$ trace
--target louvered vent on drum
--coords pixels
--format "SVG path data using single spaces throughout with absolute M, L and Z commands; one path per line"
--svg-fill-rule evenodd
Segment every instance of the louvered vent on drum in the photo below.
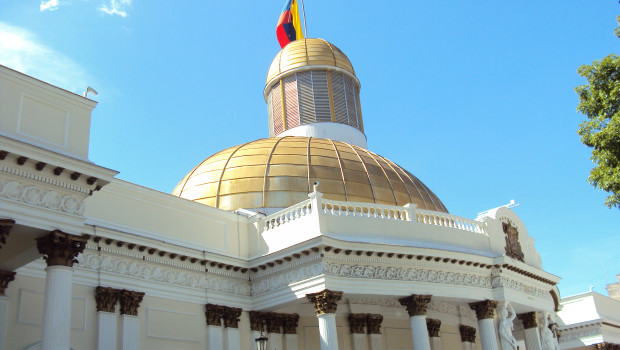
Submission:
M 348 120 L 348 124 L 354 127 L 358 128 L 357 121 L 357 117 L 355 103 L 355 89 L 354 85 L 350 79 L 346 79 L 345 82 L 346 82 L 345 89 L 346 101 Z
M 271 93 L 272 97 L 273 117 L 274 130 L 274 134 L 277 135 L 284 131 L 283 119 L 282 112 L 282 101 L 280 87 L 280 83 L 276 83 L 273 88 Z
M 273 117 L 273 113 L 272 98 L 273 90 L 268 94 L 267 98 L 268 112 L 268 117 L 269 129 L 270 137 L 274 137 L 275 136 L 274 131 Z
M 348 120 L 347 113 L 345 96 L 344 87 L 344 78 L 343 74 L 335 72 L 331 72 L 332 92 L 334 107 L 335 121 L 339 123 L 348 124 Z
M 302 125 L 311 123 L 315 122 L 314 98 L 313 94 L 312 81 L 312 72 L 304 72 L 296 74 L 298 83 L 299 100 L 300 108 L 300 121 Z
M 284 85 L 285 99 L 286 113 L 287 125 L 287 129 L 291 129 L 300 125 L 299 108 L 297 82 L 296 76 L 294 75 L 283 78 Z
M 323 71 L 313 71 L 311 76 L 313 89 L 315 106 L 316 118 L 316 122 L 331 122 L 331 111 L 329 99 L 329 94 L 327 78 L 327 72 Z

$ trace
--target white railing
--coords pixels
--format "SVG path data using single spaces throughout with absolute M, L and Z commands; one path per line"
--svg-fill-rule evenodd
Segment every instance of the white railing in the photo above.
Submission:
M 476 233 L 485 233 L 483 223 L 477 221 L 439 212 L 419 209 L 414 209 L 412 217 L 410 221 L 415 221 L 421 223 L 434 225 L 458 229 Z
M 312 199 L 308 199 L 297 204 L 285 209 L 270 215 L 261 220 L 264 224 L 263 227 L 263 231 L 267 231 L 274 228 L 309 214 L 312 212 Z
M 401 220 L 406 221 L 408 216 L 406 208 L 397 206 L 363 203 L 359 203 L 328 200 L 322 199 L 320 208 L 322 213 L 325 214 L 339 216 L 347 216 L 365 218 L 371 218 L 391 220 Z
M 416 209 L 414 205 L 398 206 L 367 203 L 349 202 L 322 199 L 322 193 L 312 192 L 309 199 L 261 219 L 262 227 L 261 232 L 267 231 L 313 213 L 313 208 L 318 208 L 318 214 L 346 217 L 402 221 L 408 221 L 460 230 L 481 234 L 486 234 L 485 223 L 445 213 L 427 210 Z

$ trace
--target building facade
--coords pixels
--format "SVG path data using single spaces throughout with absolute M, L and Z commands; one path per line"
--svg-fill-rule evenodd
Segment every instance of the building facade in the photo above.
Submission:
M 256 349 L 255 339 L 262 334 L 268 338 L 268 349 L 443 350 L 549 349 L 543 338 L 559 307 L 558 277 L 544 271 L 533 240 L 520 218 L 508 206 L 491 209 L 470 220 L 450 213 L 436 195 L 409 171 L 367 149 L 359 93 L 361 86 L 349 58 L 333 45 L 319 38 L 295 41 L 278 53 L 269 70 L 265 92 L 271 137 L 226 149 L 205 159 L 182 180 L 172 194 L 166 194 L 115 178 L 116 172 L 88 161 L 90 115 L 96 103 L 0 65 L 0 345 L 5 349 Z

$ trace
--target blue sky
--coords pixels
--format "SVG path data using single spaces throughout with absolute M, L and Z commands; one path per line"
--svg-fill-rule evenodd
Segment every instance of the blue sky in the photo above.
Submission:
M 546 270 L 563 278 L 560 287 L 562 297 L 587 291 L 590 286 L 606 296 L 605 284 L 615 282 L 620 271 L 620 211 L 603 206 L 605 194 L 592 188 L 586 181 L 591 164 L 589 150 L 580 143 L 576 130 L 583 117 L 576 113 L 578 100 L 573 88 L 585 81 L 575 73 L 579 66 L 618 51 L 619 40 L 613 34 L 620 6 L 616 0 L 510 1 L 441 1 L 396 0 L 391 2 L 305 0 L 309 36 L 324 38 L 342 49 L 352 61 L 362 85 L 361 100 L 369 149 L 389 158 L 415 174 L 435 192 L 453 214 L 475 219 L 477 213 L 516 200 L 521 206 L 514 208 L 535 240 Z M 186 1 L 177 3 L 136 0 L 0 0 L 0 63 L 79 94 L 89 85 L 99 92 L 92 122 L 90 159 L 100 165 L 120 171 L 119 178 L 169 193 L 192 167 L 220 149 L 268 136 L 266 105 L 262 96 L 268 66 L 279 49 L 274 29 L 284 1 Z

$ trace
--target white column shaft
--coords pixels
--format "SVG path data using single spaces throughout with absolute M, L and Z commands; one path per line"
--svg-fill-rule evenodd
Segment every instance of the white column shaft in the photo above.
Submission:
M 207 325 L 207 340 L 208 350 L 220 350 L 224 348 L 223 334 L 221 326 L 217 326 Z
M 336 322 L 335 318 L 335 314 L 331 313 L 325 314 L 317 315 L 319 325 L 320 339 L 321 350 L 338 350 L 339 348 L 338 344 Z
M 229 326 L 226 330 L 227 344 L 227 349 L 230 350 L 236 350 L 241 348 L 240 343 L 240 333 L 238 328 L 231 328 Z
M 107 312 L 98 312 L 98 335 L 97 350 L 117 350 L 117 315 L 113 313 Z
M 541 340 L 540 335 L 538 328 L 539 327 L 532 327 L 534 328 L 525 329 L 525 341 L 527 350 L 542 350 Z
M 251 337 L 250 342 L 251 350 L 257 350 L 256 339 L 260 337 L 260 332 L 258 331 L 251 331 L 250 333 Z
M 482 350 L 499 350 L 497 335 L 494 324 L 494 320 L 490 318 L 478 320 L 478 326 L 480 335 Z
M 140 350 L 139 343 L 139 322 L 140 320 L 138 316 L 126 315 L 121 315 L 121 350 Z
M 42 336 L 42 350 L 48 350 L 69 349 L 71 336 L 71 309 L 72 287 L 72 278 L 73 268 L 65 266 L 48 266 L 46 270 L 46 282 L 44 302 L 44 310 Z
M 431 350 L 443 350 L 440 337 L 430 337 L 430 340 Z
M 364 334 L 353 333 L 352 336 L 352 342 L 353 350 L 368 350 L 367 341 L 367 336 L 368 335 Z
M 380 334 L 370 334 L 370 350 L 383 350 L 382 337 L 382 335 Z
M 282 350 L 283 348 L 283 339 L 282 334 L 278 333 L 269 333 L 267 334 L 268 342 L 267 349 L 270 350 Z
M 426 321 L 426 315 L 418 315 L 410 317 L 412 336 L 414 347 L 415 350 L 431 350 Z
M 298 335 L 296 334 L 285 334 L 284 337 L 285 345 L 285 349 L 288 350 L 297 350 L 299 349 L 298 340 Z
M 0 296 L 0 350 L 4 349 L 4 344 L 6 332 L 6 328 L 8 307 L 8 298 L 5 296 Z

